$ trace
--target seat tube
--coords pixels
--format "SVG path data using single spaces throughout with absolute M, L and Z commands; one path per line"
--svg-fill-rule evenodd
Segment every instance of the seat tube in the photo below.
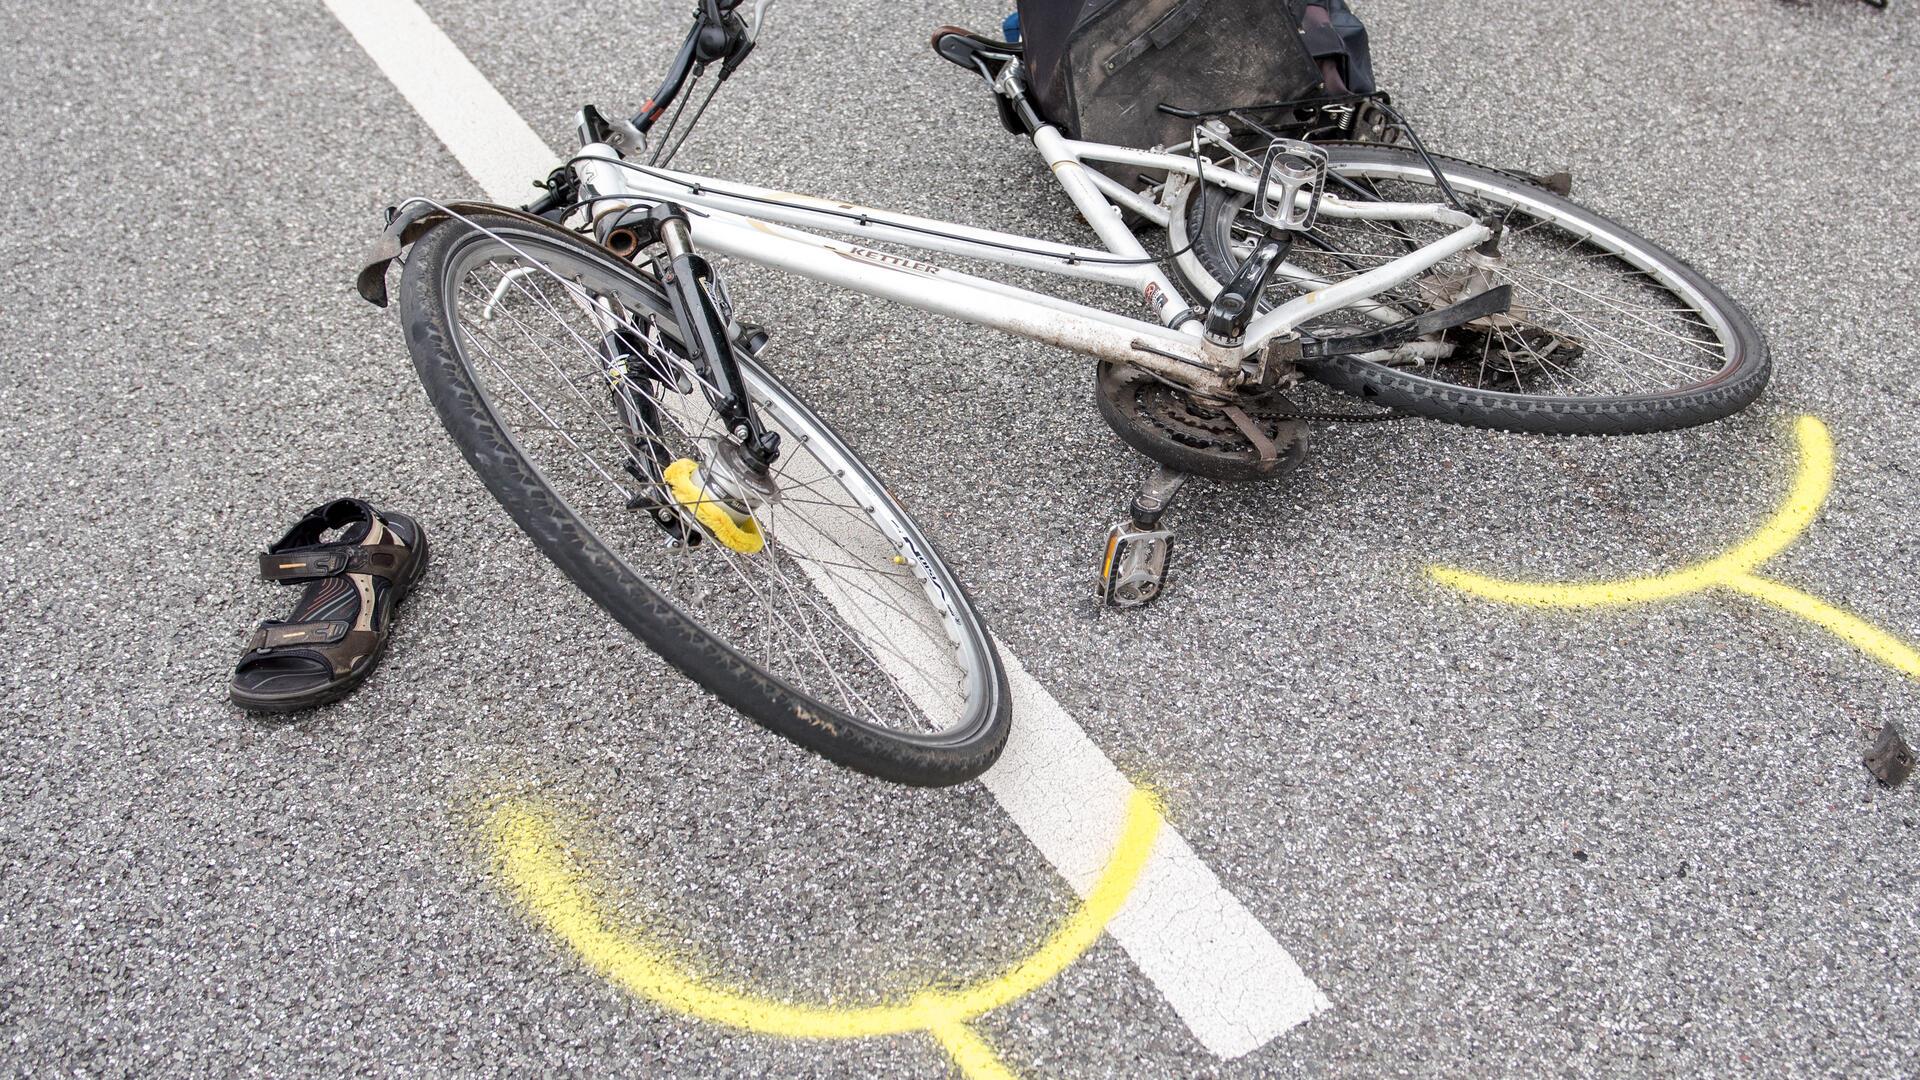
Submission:
M 1055 126 L 1043 125 L 1033 132 L 1032 139 L 1061 186 L 1107 249 L 1122 259 L 1142 259 L 1135 281 L 1143 302 L 1164 324 L 1172 326 L 1197 316 L 1155 262 L 1134 234 L 1123 222 L 1119 208 L 1106 198 L 1089 177 L 1086 166 L 1068 147 Z

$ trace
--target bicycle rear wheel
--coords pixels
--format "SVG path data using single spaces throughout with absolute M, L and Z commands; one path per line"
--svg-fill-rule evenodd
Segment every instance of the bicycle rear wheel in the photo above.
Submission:
M 993 763 L 1008 736 L 1009 702 L 1001 666 L 982 623 L 952 572 L 896 500 L 828 426 L 776 378 L 742 355 L 742 375 L 761 422 L 781 436 L 783 449 L 764 492 L 747 502 L 716 481 L 734 467 L 700 369 L 685 357 L 669 303 L 656 282 L 566 230 L 500 214 L 437 224 L 414 244 L 400 284 L 399 307 L 415 366 L 441 419 L 490 490 L 540 548 L 596 601 L 663 658 L 754 721 L 837 762 L 885 779 L 916 785 L 951 785 L 977 776 Z
M 1379 297 L 1372 317 L 1356 306 L 1309 321 L 1302 328 L 1318 337 L 1379 328 L 1384 322 L 1445 306 L 1477 288 L 1512 284 L 1513 312 L 1422 340 L 1389 355 L 1335 356 L 1302 367 L 1307 375 L 1340 390 L 1417 415 L 1474 427 L 1555 434 L 1636 434 L 1695 426 L 1727 417 L 1752 403 L 1769 380 L 1770 362 L 1763 338 L 1737 304 L 1693 268 L 1620 224 L 1511 174 L 1439 156 L 1440 169 L 1456 192 L 1481 212 L 1505 216 L 1507 228 L 1498 259 L 1476 265 L 1474 252 L 1454 258 Z M 1379 266 L 1446 232 L 1434 224 L 1344 219 L 1323 215 L 1290 251 L 1288 268 L 1295 276 L 1270 288 L 1266 302 L 1274 304 Z M 1195 184 L 1173 214 L 1173 245 L 1194 248 L 1179 264 L 1190 288 L 1210 299 L 1252 249 L 1249 197 L 1210 186 L 1203 201 Z M 1412 151 L 1374 146 L 1331 145 L 1328 191 L 1343 198 L 1436 203 L 1445 199 L 1426 163 Z

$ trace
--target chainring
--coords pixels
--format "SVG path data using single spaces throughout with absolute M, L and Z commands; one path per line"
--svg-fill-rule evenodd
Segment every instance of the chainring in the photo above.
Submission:
M 1278 393 L 1226 403 L 1209 403 L 1164 383 L 1138 368 L 1101 362 L 1096 377 L 1096 403 L 1103 418 L 1124 441 L 1150 459 L 1174 469 L 1215 480 L 1242 481 L 1274 478 L 1294 468 L 1304 458 L 1306 427 L 1293 403 Z

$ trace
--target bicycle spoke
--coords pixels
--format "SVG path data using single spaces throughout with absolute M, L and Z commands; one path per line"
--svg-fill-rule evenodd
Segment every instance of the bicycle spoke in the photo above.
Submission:
M 783 451 L 771 475 L 776 496 L 748 517 L 763 539 L 751 555 L 709 537 L 696 544 L 674 544 L 649 514 L 664 506 L 690 530 L 701 507 L 715 506 L 741 520 L 742 508 L 710 493 L 683 503 L 667 492 L 658 471 L 668 459 L 691 458 L 703 468 L 729 436 L 711 403 L 718 391 L 706 373 L 662 339 L 647 307 L 544 265 L 534 274 L 517 254 L 478 262 L 452 292 L 460 314 L 456 337 L 485 383 L 496 414 L 570 505 L 677 606 L 783 680 L 841 711 L 889 726 L 930 731 L 937 716 L 958 712 L 968 682 L 952 617 L 874 514 L 874 497 L 848 485 L 856 479 L 814 455 L 805 425 L 794 431 L 784 406 L 755 394 L 762 421 L 783 435 Z
M 1516 291 L 1511 321 L 1485 324 L 1470 345 L 1456 349 L 1450 359 L 1430 360 L 1431 353 L 1412 353 L 1386 362 L 1411 364 L 1431 377 L 1475 387 L 1497 386 L 1526 393 L 1529 380 L 1556 396 L 1660 394 L 1708 380 L 1731 361 L 1730 345 L 1701 310 L 1641 266 L 1631 263 L 1588 225 L 1548 209 L 1527 208 L 1513 217 L 1501 238 L 1499 258 L 1475 276 L 1473 266 L 1459 256 L 1403 284 L 1373 295 L 1372 302 L 1415 313 L 1447 306 L 1490 284 L 1511 283 Z M 1449 230 L 1434 223 L 1408 223 L 1324 216 L 1290 250 L 1293 277 L 1282 276 L 1262 302 L 1268 310 L 1282 299 L 1342 282 L 1403 257 L 1412 246 L 1433 241 Z M 1434 186 L 1402 176 L 1367 177 L 1361 164 L 1354 178 L 1384 201 L 1416 203 L 1440 201 Z M 1242 260 L 1265 231 L 1243 203 L 1226 225 L 1225 237 Z M 1314 334 L 1342 333 L 1366 319 L 1357 306 L 1316 317 L 1305 325 Z M 1502 203 L 1490 190 L 1480 190 L 1473 197 Z

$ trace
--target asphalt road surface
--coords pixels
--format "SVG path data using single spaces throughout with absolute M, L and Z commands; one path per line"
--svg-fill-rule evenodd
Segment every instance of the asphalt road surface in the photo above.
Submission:
M 1041 346 L 744 268 L 732 280 L 744 314 L 773 328 L 773 364 L 843 431 L 938 538 L 1001 640 L 1120 770 L 1160 793 L 1167 821 L 1325 997 L 1327 1009 L 1234 1058 L 1210 1053 L 1126 950 L 1105 936 L 1045 984 L 970 1022 L 996 1067 L 1027 1076 L 1753 1073 L 1911 1075 L 1920 1070 L 1920 787 L 1877 788 L 1859 758 L 1883 720 L 1914 721 L 1920 686 L 1803 618 L 1724 590 L 1603 611 L 1523 609 L 1463 597 L 1430 579 L 1434 563 L 1533 579 L 1618 578 L 1674 570 L 1728 549 L 1774 512 L 1796 474 L 1795 418 L 1818 417 L 1837 449 L 1825 508 L 1765 573 L 1868 620 L 1898 642 L 1920 642 L 1914 523 L 1920 519 L 1920 317 L 1920 15 L 1911 4 L 1745 0 L 1687 6 L 1367 0 L 1380 76 L 1437 149 L 1506 166 L 1573 172 L 1577 197 L 1683 254 L 1745 304 L 1771 340 L 1779 371 L 1762 402 L 1735 420 L 1682 434 L 1602 442 L 1504 436 L 1411 423 L 1319 432 L 1303 469 L 1271 487 L 1198 486 L 1180 502 L 1177 583 L 1148 610 L 1100 612 L 1089 587 L 1100 539 L 1145 469 L 1096 417 L 1087 364 Z M 403 97 L 320 2 L 14 3 L 0 10 L 5 286 L 0 292 L 0 453 L 11 525 L 0 544 L 5 740 L 0 755 L 0 1068 L 23 1075 L 297 1074 L 987 1075 L 931 1034 L 796 1039 L 719 1024 L 616 982 L 509 894 L 487 824 L 504 799 L 554 807 L 595 900 L 706 985 L 832 1010 L 972 983 L 1021 962 L 1080 902 L 984 786 L 905 791 L 825 765 L 716 704 L 629 639 L 534 552 L 460 459 L 419 392 L 394 318 L 359 301 L 349 281 L 386 204 L 480 192 Z M 1086 234 L 1032 150 L 1000 130 L 980 89 L 925 48 L 934 24 L 995 25 L 1003 7 L 784 2 L 768 40 L 714 106 L 680 163 L 710 173 L 1070 240 Z M 255 553 L 308 507 L 349 493 L 423 518 L 438 560 L 374 680 L 346 702 L 285 723 L 261 723 L 225 703 L 225 679 L 255 621 L 284 613 L 287 596 L 252 580 Z M 680 38 L 685 5 L 594 0 L 544 10 L 492 0 L 421 6 L 551 147 L 567 148 L 577 104 L 636 105 Z

